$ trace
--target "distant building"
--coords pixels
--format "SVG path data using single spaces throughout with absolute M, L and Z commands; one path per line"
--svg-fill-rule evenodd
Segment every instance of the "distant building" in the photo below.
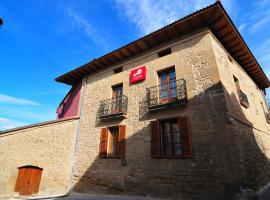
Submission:
M 231 199 L 240 191 L 240 187 L 257 189 L 269 182 L 270 130 L 268 109 L 265 99 L 265 89 L 270 86 L 270 82 L 220 2 L 220 0 L 212 5 L 189 15 L 156 31 L 73 70 L 57 78 L 56 81 L 71 85 L 72 88 L 57 109 L 57 120 L 5 131 L 0 136 L 0 196 L 6 197 L 28 195 L 41 197 L 63 195 L 71 190 L 83 192 L 136 194 L 181 199 Z

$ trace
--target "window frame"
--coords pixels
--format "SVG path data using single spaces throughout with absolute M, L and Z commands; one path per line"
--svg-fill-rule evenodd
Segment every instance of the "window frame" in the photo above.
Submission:
M 162 103 L 168 103 L 173 101 L 177 99 L 178 98 L 177 93 L 177 86 L 176 79 L 177 81 L 176 74 L 175 66 L 173 66 L 168 68 L 167 68 L 163 70 L 157 72 L 158 77 L 159 89 L 159 101 Z M 167 84 L 167 89 L 165 89 L 167 96 L 167 98 L 162 98 L 162 93 L 163 91 L 162 86 L 163 84 Z M 171 97 L 171 91 L 173 91 L 173 89 L 176 95 L 175 97 Z M 174 72 L 174 79 L 171 79 L 170 74 L 172 72 Z M 163 75 L 164 75 L 164 73 L 166 78 L 165 81 L 161 81 Z M 175 82 L 175 88 L 171 88 L 171 83 L 172 83 Z
M 119 140 L 118 142 L 119 136 L 119 126 L 112 126 L 110 127 L 106 127 L 108 128 L 107 141 L 107 145 L 106 150 L 107 148 L 106 155 L 105 157 L 108 158 L 118 158 L 118 144 Z M 115 146 L 115 155 L 111 156 L 113 155 L 110 155 L 108 154 L 112 152 L 112 149 L 109 150 L 110 147 L 111 149 L 112 139 L 112 133 L 111 129 L 117 129 L 116 143 Z
M 160 131 L 161 149 L 161 157 L 165 159 L 169 159 L 178 158 L 184 157 L 182 155 L 182 148 L 183 148 L 181 142 L 182 141 L 181 137 L 180 126 L 178 118 L 167 118 L 169 119 L 165 119 L 159 120 Z M 172 155 L 170 156 L 166 155 L 165 150 L 166 152 L 165 141 L 166 136 L 165 135 L 165 130 L 164 132 L 165 126 L 164 128 L 165 123 L 169 123 L 170 125 L 170 135 L 171 141 Z M 181 154 L 177 155 L 176 154 L 175 148 L 174 137 L 173 128 L 173 124 L 177 124 L 179 133 L 178 134 L 179 143 L 176 143 L 180 145 L 181 153 Z

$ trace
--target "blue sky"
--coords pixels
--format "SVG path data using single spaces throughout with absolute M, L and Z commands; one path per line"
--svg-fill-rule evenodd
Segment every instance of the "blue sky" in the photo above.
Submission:
M 0 86 L 0 130 L 48 120 L 55 119 L 55 112 L 56 108 L 69 89 L 69 86 L 55 82 L 54 78 L 110 51 L 134 40 L 188 14 L 214 2 L 213 0 L 114 0 L 101 0 L 97 1 L 83 0 L 25 0 L 21 1 L 13 0 L 0 0 L 0 15 L 4 20 L 4 24 L 0 31 Z M 223 0 L 222 2 L 244 38 L 268 76 L 270 76 L 270 69 L 269 65 L 270 57 L 270 0 L 252 0 L 248 2 L 244 0 Z

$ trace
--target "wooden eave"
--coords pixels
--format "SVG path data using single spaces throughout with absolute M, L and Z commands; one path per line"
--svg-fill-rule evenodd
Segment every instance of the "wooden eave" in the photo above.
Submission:
M 228 52 L 249 75 L 260 88 L 263 89 L 270 87 L 270 82 L 257 61 L 227 13 L 220 1 L 218 1 L 207 7 L 197 11 L 162 28 L 128 44 L 96 59 L 94 59 L 88 63 L 69 72 L 55 79 L 57 82 L 61 82 L 70 85 L 78 84 L 83 78 L 109 67 L 115 65 L 140 54 L 165 44 L 205 27 L 208 27 Z

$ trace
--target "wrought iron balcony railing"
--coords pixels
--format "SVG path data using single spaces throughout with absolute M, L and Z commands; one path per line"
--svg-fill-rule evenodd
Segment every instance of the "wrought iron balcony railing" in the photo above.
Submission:
M 186 104 L 187 104 L 187 98 L 186 81 L 183 79 L 178 79 L 180 80 L 175 80 L 156 86 L 148 88 L 147 89 L 147 98 L 148 108 L 149 110 L 156 109 L 173 104 L 181 105 Z
M 270 125 L 270 114 L 269 113 L 265 113 L 265 117 L 268 124 L 269 123 Z
M 126 114 L 127 112 L 128 99 L 127 96 L 121 95 L 123 96 L 116 97 L 102 101 L 100 101 L 100 104 L 98 114 L 99 118 L 108 118 L 116 116 L 122 116 Z
M 240 102 L 240 103 L 243 107 L 248 108 L 249 107 L 249 103 L 247 95 L 242 91 L 240 90 L 239 89 L 238 94 Z

